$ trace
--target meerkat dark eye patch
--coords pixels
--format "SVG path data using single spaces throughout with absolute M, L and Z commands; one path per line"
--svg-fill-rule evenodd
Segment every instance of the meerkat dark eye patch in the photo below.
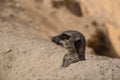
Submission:
M 76 42 L 75 40 L 74 46 L 75 44 L 75 48 L 79 48 L 81 44 L 81 40 L 77 40 Z
M 70 37 L 70 36 L 66 34 L 62 34 L 58 37 L 62 40 L 69 39 Z

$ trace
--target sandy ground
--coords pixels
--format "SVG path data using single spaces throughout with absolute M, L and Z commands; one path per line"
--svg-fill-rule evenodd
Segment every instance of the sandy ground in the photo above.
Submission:
M 97 80 L 119 80 L 120 78 L 119 73 L 120 75 L 120 60 L 118 59 L 114 59 L 106 57 L 92 55 L 89 50 L 88 52 L 90 52 L 87 55 L 86 53 L 87 60 L 85 61 L 81 61 L 77 63 L 71 65 L 67 68 L 63 69 L 60 68 L 63 56 L 64 56 L 67 51 L 66 50 L 62 48 L 57 46 L 49 41 L 42 40 L 39 38 L 38 38 L 31 36 L 25 36 L 19 35 L 19 36 L 13 33 L 9 32 L 0 32 L 1 39 L 0 40 L 0 54 L 1 52 L 0 58 L 0 62 L 1 80 Z
M 58 1 L 54 3 L 54 8 L 52 0 L 29 0 L 31 1 L 23 0 L 0 0 L 0 11 L 1 9 L 0 16 L 0 80 L 120 80 L 120 62 L 119 58 L 120 56 L 119 43 L 120 45 L 119 32 L 120 29 L 119 24 L 119 6 L 120 0 L 112 1 L 106 0 L 102 1 L 96 0 L 91 1 L 89 0 L 78 0 L 78 6 L 72 6 L 77 3 L 71 2 L 67 2 L 63 1 L 62 4 Z M 50 41 L 50 37 L 60 33 L 63 31 L 69 29 L 76 30 L 82 32 L 85 36 L 88 46 L 87 44 L 86 56 L 87 60 L 83 61 L 79 61 L 79 62 L 71 65 L 65 69 L 61 69 L 60 66 L 61 66 L 63 57 L 67 52 L 65 49 L 56 45 Z M 77 8 L 81 6 L 81 9 Z M 94 54 L 100 54 L 99 56 Z M 116 58 L 109 58 L 114 57 Z

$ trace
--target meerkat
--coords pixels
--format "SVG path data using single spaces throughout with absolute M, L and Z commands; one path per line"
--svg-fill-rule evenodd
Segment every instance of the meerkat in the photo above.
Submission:
M 85 38 L 83 34 L 77 31 L 72 30 L 68 30 L 61 33 L 61 34 L 51 38 L 52 42 L 56 43 L 56 44 L 61 46 L 67 49 L 68 51 L 68 53 L 64 55 L 63 61 L 61 67 L 63 68 L 64 66 L 64 68 L 69 66 L 70 64 L 75 63 L 79 61 L 86 60 L 85 56 L 86 42 Z

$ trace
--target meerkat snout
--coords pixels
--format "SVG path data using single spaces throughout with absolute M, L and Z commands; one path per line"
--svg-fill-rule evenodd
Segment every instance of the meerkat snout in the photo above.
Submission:
M 56 43 L 56 44 L 61 46 L 67 49 L 68 51 L 67 55 L 66 53 L 63 59 L 62 67 L 68 67 L 70 64 L 75 63 L 82 60 L 85 60 L 85 54 L 86 42 L 85 38 L 82 33 L 81 33 L 77 31 L 71 30 L 67 30 L 69 31 L 65 31 L 61 33 L 61 34 L 51 38 L 52 42 Z
M 68 35 L 63 33 L 61 34 L 51 38 L 52 42 L 56 43 L 58 45 L 62 46 L 66 48 L 65 45 L 66 47 L 66 43 L 68 43 L 67 40 L 71 37 Z

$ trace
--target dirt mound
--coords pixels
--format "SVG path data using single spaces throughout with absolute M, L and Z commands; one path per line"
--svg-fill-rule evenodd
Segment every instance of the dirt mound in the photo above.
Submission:
M 92 55 L 90 51 L 86 54 L 87 60 L 85 61 L 80 61 L 77 63 L 71 65 L 67 68 L 63 69 L 60 68 L 62 63 L 61 64 L 64 55 L 68 52 L 62 48 L 57 46 L 49 41 L 42 40 L 39 38 L 32 36 L 22 36 L 24 35 L 19 36 L 11 32 L 6 32 L 3 36 L 3 32 L 0 32 L 1 39 L 0 40 L 0 51 L 1 55 L 0 56 L 0 68 L 1 80 L 55 80 L 53 79 L 62 80 L 60 79 L 65 80 L 86 80 L 84 79 L 97 80 L 105 79 L 114 80 L 119 80 L 120 76 L 119 77 L 120 71 L 120 60 L 106 57 Z

